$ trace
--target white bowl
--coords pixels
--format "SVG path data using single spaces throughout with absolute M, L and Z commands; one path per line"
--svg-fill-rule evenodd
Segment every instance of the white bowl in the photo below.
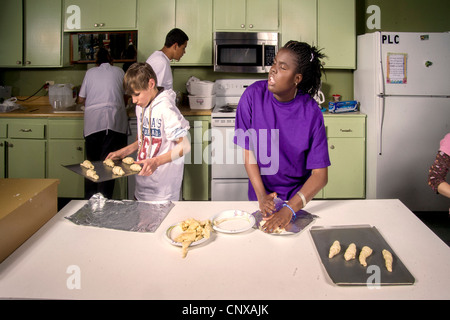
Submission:
M 190 95 L 201 96 L 211 96 L 215 94 L 215 83 L 210 81 L 193 81 L 189 83 L 189 86 L 187 86 L 188 91 Z
M 212 109 L 215 105 L 216 96 L 215 95 L 209 96 L 196 96 L 190 95 L 188 96 L 189 100 L 189 104 L 191 109 L 198 110 L 205 110 Z

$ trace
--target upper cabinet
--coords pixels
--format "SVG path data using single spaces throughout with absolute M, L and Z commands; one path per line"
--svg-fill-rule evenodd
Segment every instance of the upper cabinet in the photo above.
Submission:
M 280 45 L 284 45 L 287 41 L 292 40 L 303 41 L 320 48 L 327 57 L 323 61 L 325 68 L 344 69 L 356 69 L 356 40 L 355 17 L 355 0 L 281 0 L 281 41 Z
M 167 0 L 163 1 L 155 0 L 139 0 L 138 7 L 138 61 L 146 61 L 147 59 L 154 51 L 162 49 L 164 45 L 166 35 L 171 29 L 175 27 L 175 0 Z
M 329 57 L 325 61 L 324 68 L 352 69 L 356 69 L 356 37 L 355 14 L 355 0 L 318 0 L 318 43 L 319 47 L 324 49 L 324 53 Z
M 279 31 L 279 18 L 278 14 L 279 0 L 230 0 L 226 1 L 220 0 L 214 0 L 214 31 Z
M 63 57 L 63 39 L 67 39 L 67 37 L 63 37 L 61 25 L 61 10 L 62 4 L 61 0 L 3 0 L 1 5 L 2 9 L 2 17 L 0 20 L 0 34 L 3 44 L 0 48 L 0 67 L 16 67 L 20 68 L 25 67 L 29 68 L 40 67 L 60 67 L 64 64 Z M 64 50 L 68 47 L 66 42 Z
M 188 45 L 186 49 L 186 52 L 179 62 L 174 63 L 178 65 L 212 65 L 212 44 L 213 40 L 212 27 L 212 0 L 177 0 L 176 4 L 175 27 L 182 29 L 189 37 Z
M 176 27 L 182 30 L 188 35 L 189 39 L 185 54 L 179 62 L 173 61 L 172 65 L 212 65 L 212 0 L 139 0 L 138 19 L 138 61 L 145 61 L 154 51 L 162 49 L 164 45 L 166 35 L 172 29 Z
M 294 40 L 308 43 L 311 45 L 317 45 L 317 0 L 281 0 L 281 38 L 280 45 L 282 46 L 290 40 Z
M 106 30 L 110 31 L 119 30 L 135 30 L 137 26 L 136 17 L 137 0 L 94 0 L 64 0 L 64 31 L 69 32 Z

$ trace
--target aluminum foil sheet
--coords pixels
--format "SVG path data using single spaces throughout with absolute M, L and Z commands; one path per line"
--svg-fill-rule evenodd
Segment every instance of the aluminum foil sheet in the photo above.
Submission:
M 98 193 L 92 196 L 84 206 L 70 217 L 65 218 L 78 225 L 89 226 L 136 232 L 155 232 L 170 211 L 175 206 L 171 201 L 159 202 L 144 202 L 128 200 L 111 200 L 103 197 L 103 195 Z
M 302 231 L 319 217 L 318 216 L 311 214 L 304 210 L 300 210 L 296 212 L 296 218 L 289 223 L 285 228 L 285 231 L 278 233 L 270 233 L 276 235 L 281 235 L 294 234 L 298 233 Z M 263 219 L 262 213 L 259 210 L 251 214 L 255 217 L 256 221 L 253 227 L 255 229 L 260 229 L 260 223 Z M 275 211 L 279 211 L 282 208 L 284 201 L 279 198 L 274 198 L 275 206 Z

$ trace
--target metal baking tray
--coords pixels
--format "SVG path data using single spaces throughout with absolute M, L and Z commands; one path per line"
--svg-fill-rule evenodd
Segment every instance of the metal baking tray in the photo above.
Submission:
M 368 225 L 351 225 L 349 226 L 340 226 L 328 227 L 314 226 L 309 230 L 322 263 L 331 280 L 336 284 L 342 286 L 346 286 L 369 285 L 373 286 L 380 285 L 414 285 L 415 279 L 400 259 L 385 240 L 376 227 Z M 373 251 L 371 255 L 366 259 L 367 263 L 367 267 L 362 266 L 359 261 L 359 254 L 363 246 L 369 246 Z M 390 251 L 393 257 L 393 263 L 392 272 L 387 271 L 382 253 L 383 248 Z M 347 262 L 344 258 L 344 254 L 350 243 L 355 243 L 357 249 L 356 258 Z M 328 256 L 330 247 L 336 239 L 339 241 L 341 246 L 341 250 L 339 254 L 330 259 Z
M 132 175 L 139 173 L 130 169 L 130 165 L 124 163 L 120 160 L 114 160 L 114 165 L 122 167 L 123 171 L 124 169 L 125 174 L 121 176 L 115 175 L 111 172 L 113 168 L 106 165 L 101 161 L 90 161 L 94 165 L 94 169 L 99 177 L 99 179 L 97 180 L 91 178 L 86 175 L 87 169 L 80 165 L 80 163 L 68 165 L 64 165 L 62 166 L 92 181 L 97 183 L 115 179 Z

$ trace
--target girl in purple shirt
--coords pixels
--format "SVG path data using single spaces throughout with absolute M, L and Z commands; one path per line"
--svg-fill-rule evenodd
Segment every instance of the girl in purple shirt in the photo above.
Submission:
M 301 42 L 290 41 L 279 50 L 269 73 L 268 81 L 259 81 L 248 87 L 240 99 L 236 114 L 235 143 L 244 149 L 246 170 L 249 177 L 249 200 L 258 201 L 260 210 L 267 220 L 264 226 L 265 232 L 272 232 L 278 228 L 284 228 L 291 220 L 297 211 L 301 210 L 327 183 L 327 168 L 330 164 L 325 127 L 322 113 L 313 97 L 320 88 L 321 66 L 320 59 L 324 57 L 317 49 Z M 287 201 L 280 210 L 275 212 L 275 196 Z

